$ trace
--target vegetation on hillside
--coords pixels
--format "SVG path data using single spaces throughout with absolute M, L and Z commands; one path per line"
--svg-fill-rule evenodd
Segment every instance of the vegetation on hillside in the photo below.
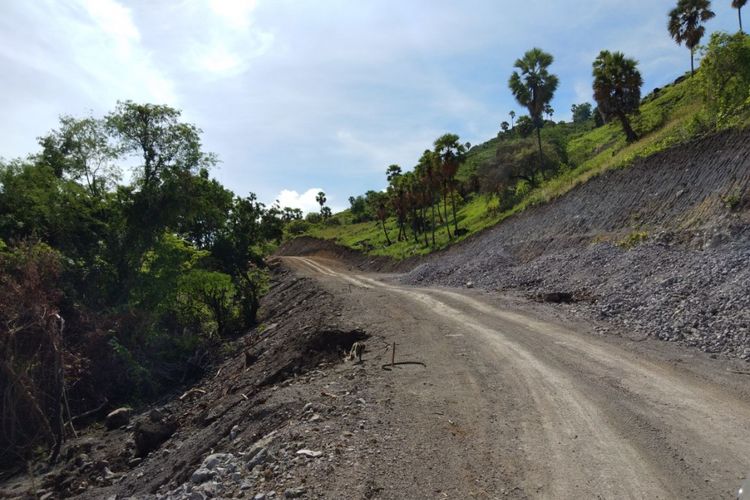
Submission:
M 217 158 L 202 150 L 199 128 L 180 120 L 180 112 L 170 107 L 123 102 L 103 119 L 62 117 L 59 128 L 39 139 L 40 151 L 27 159 L 0 163 L 0 389 L 1 398 L 0 467 L 27 457 L 35 449 L 50 447 L 54 457 L 75 416 L 103 405 L 142 401 L 199 375 L 210 356 L 227 338 L 253 325 L 267 280 L 262 257 L 282 238 L 284 225 L 303 216 L 299 210 L 263 206 L 254 195 L 237 196 L 208 175 Z M 128 183 L 120 182 L 121 164 L 135 164 Z
M 350 208 L 320 224 L 307 224 L 302 230 L 313 236 L 334 240 L 343 245 L 377 255 L 386 255 L 400 259 L 432 252 L 495 224 L 528 207 L 550 201 L 591 178 L 610 169 L 622 167 L 667 148 L 728 127 L 742 127 L 750 124 L 750 37 L 740 33 L 734 35 L 718 32 L 702 49 L 702 68 L 692 77 L 684 77 L 641 98 L 642 79 L 636 61 L 616 52 L 602 51 L 593 64 L 593 91 L 598 107 L 594 110 L 589 103 L 573 105 L 573 122 L 556 122 L 542 118 L 557 85 L 556 79 L 547 71 L 553 59 L 539 49 L 530 50 L 516 65 L 521 71 L 510 83 L 511 90 L 535 117 L 511 115 L 512 129 L 506 121 L 496 138 L 460 152 L 456 157 L 459 164 L 454 174 L 443 176 L 436 150 L 426 150 L 415 169 L 396 176 L 388 175 L 389 188 L 384 192 L 370 191 L 364 195 L 350 198 Z M 554 83 L 542 93 L 533 87 L 546 79 Z M 412 229 L 409 236 L 403 231 L 404 221 Z M 529 85 L 522 85 L 522 73 L 527 75 Z

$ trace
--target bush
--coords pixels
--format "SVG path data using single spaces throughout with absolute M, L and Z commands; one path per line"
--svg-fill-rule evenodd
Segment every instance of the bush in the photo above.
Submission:
M 709 43 L 703 50 L 703 58 L 699 74 L 699 80 L 706 99 L 706 107 L 716 121 L 717 126 L 727 126 L 733 124 L 738 116 L 750 108 L 750 36 L 740 33 L 731 35 L 721 31 L 713 34 Z
M 25 243 L 10 251 L 6 246 L 0 254 L 0 352 L 0 392 L 3 402 L 0 412 L 0 467 L 7 461 L 27 458 L 34 448 L 41 445 L 54 446 L 57 452 L 63 438 L 61 401 L 64 381 L 60 375 L 63 369 L 62 323 L 58 314 L 62 297 L 59 281 L 62 270 L 61 255 L 46 245 L 39 243 Z
M 321 222 L 322 221 L 322 217 L 320 213 L 315 212 L 311 212 L 306 215 L 305 219 L 308 223 L 313 224 L 317 224 Z
M 222 273 L 200 269 L 194 269 L 181 276 L 178 282 L 176 302 L 175 307 L 178 313 L 178 318 L 181 325 L 191 327 L 196 331 L 209 338 L 216 336 L 222 337 L 237 329 L 240 316 L 240 309 L 238 303 L 238 294 L 230 276 Z
M 292 235 L 296 236 L 305 233 L 310 227 L 310 223 L 304 220 L 291 220 L 287 225 L 287 231 Z

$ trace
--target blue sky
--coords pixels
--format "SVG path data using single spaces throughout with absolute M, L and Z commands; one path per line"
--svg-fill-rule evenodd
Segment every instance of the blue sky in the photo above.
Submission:
M 554 101 L 555 119 L 570 119 L 570 104 L 591 101 L 591 63 L 600 49 L 619 50 L 639 60 L 646 91 L 673 80 L 689 68 L 689 52 L 668 38 L 665 16 L 676 0 L 452 0 L 164 0 L 3 0 L 0 4 L 0 155 L 6 159 L 24 156 L 37 150 L 35 138 L 55 127 L 60 114 L 103 116 L 119 99 L 170 104 L 183 110 L 185 119 L 203 128 L 205 149 L 217 153 L 222 162 L 213 174 L 239 195 L 254 191 L 263 201 L 314 209 L 314 194 L 322 188 L 335 210 L 346 207 L 348 195 L 385 187 L 385 167 L 395 162 L 409 169 L 437 136 L 450 131 L 475 144 L 493 137 L 511 109 L 523 113 L 506 88 L 514 60 L 536 45 L 555 55 L 553 70 L 562 81 Z M 713 2 L 716 16 L 707 29 L 737 31 L 737 13 L 727 0 Z

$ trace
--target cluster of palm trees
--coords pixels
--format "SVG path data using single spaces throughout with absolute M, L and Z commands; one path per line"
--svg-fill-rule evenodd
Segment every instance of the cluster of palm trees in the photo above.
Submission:
M 638 139 L 637 135 L 630 124 L 628 115 L 638 111 L 643 80 L 637 66 L 637 61 L 627 57 L 621 52 L 613 52 L 602 50 L 593 64 L 593 83 L 594 97 L 605 120 L 616 119 L 620 121 L 629 143 Z M 535 47 L 515 62 L 515 70 L 509 81 L 509 86 L 518 103 L 527 108 L 531 122 L 536 130 L 539 149 L 540 165 L 542 161 L 541 129 L 544 125 L 543 114 L 548 108 L 559 82 L 556 76 L 548 72 L 553 60 L 553 56 Z M 668 32 L 679 45 L 683 44 L 691 51 L 691 74 L 695 73 L 694 54 L 705 33 L 705 23 L 715 17 L 710 0 L 678 0 L 677 6 L 668 13 Z M 748 0 L 732 0 L 732 7 L 738 10 L 740 29 L 742 33 L 741 10 Z M 511 111 L 511 119 L 515 119 L 515 113 Z
M 398 165 L 390 165 L 385 173 L 389 184 L 386 192 L 373 197 L 374 211 L 381 224 L 388 246 L 392 243 L 385 224 L 391 210 L 395 216 L 398 227 L 397 241 L 409 240 L 407 226 L 410 230 L 415 243 L 423 242 L 425 246 L 436 245 L 436 232 L 442 224 L 449 240 L 460 234 L 456 210 L 456 193 L 457 183 L 455 177 L 468 149 L 468 144 L 462 144 L 456 134 L 445 134 L 434 141 L 434 149 L 425 151 L 413 171 L 404 173 Z M 451 217 L 453 228 L 451 232 Z

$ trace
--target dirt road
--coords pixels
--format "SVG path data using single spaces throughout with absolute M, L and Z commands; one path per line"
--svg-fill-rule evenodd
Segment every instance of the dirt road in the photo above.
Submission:
M 750 470 L 750 400 L 746 388 L 748 376 L 728 371 L 729 363 L 662 343 L 594 336 L 589 325 L 572 324 L 549 307 L 467 290 L 414 288 L 395 285 L 385 277 L 354 273 L 335 261 L 297 257 L 283 258 L 300 273 L 315 277 L 334 293 L 346 295 L 348 310 L 365 329 L 380 331 L 384 340 L 397 342 L 396 360 L 414 364 L 397 365 L 383 382 L 392 395 L 385 425 L 398 444 L 380 457 L 365 458 L 352 469 L 361 469 L 392 488 L 383 488 L 377 498 L 730 498 Z M 342 490 L 353 478 L 343 472 L 333 479 L 332 490 Z M 378 359 L 388 363 L 387 347 L 377 347 L 369 343 L 370 354 L 378 350 Z

